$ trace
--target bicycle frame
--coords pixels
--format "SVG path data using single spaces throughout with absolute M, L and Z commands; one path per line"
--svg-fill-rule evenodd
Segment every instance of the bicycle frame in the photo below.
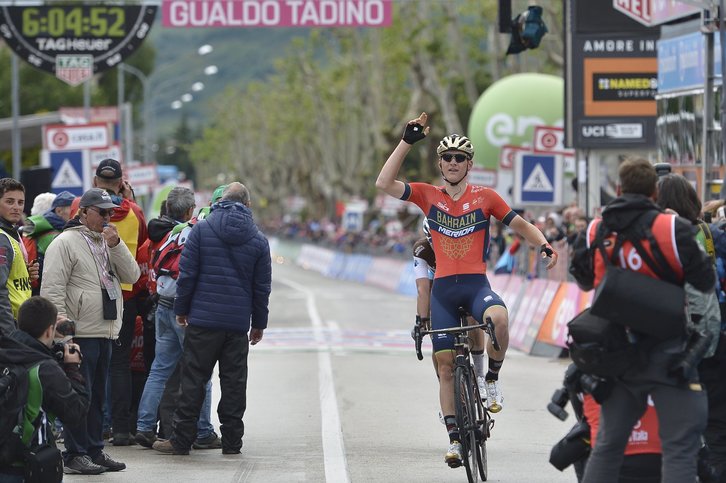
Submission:
M 494 421 L 490 416 L 481 399 L 474 369 L 471 363 L 469 348 L 469 340 L 468 331 L 482 329 L 489 335 L 495 350 L 500 350 L 493 323 L 490 317 L 486 318 L 484 323 L 476 325 L 466 325 L 468 314 L 460 308 L 460 327 L 432 330 L 425 330 L 418 323 L 414 328 L 414 337 L 417 356 L 420 361 L 424 358 L 421 352 L 422 339 L 424 335 L 448 333 L 454 335 L 454 389 L 456 404 L 456 418 L 464 455 L 464 464 L 469 482 L 477 482 L 480 476 L 483 482 L 487 480 L 487 471 L 486 441 L 489 437 Z

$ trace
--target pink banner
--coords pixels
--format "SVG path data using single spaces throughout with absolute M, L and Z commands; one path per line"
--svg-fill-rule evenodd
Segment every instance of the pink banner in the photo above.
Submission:
M 504 289 L 500 292 L 498 294 L 502 299 L 507 307 L 509 313 L 509 317 L 513 318 L 519 303 L 520 292 L 523 286 L 523 278 L 516 275 L 511 275 L 509 282 Z
M 547 285 L 549 281 L 542 279 L 535 279 L 528 282 L 515 316 L 510 321 L 510 326 L 509 330 L 510 336 L 510 346 L 511 346 L 529 353 L 531 347 L 524 347 L 524 343 L 529 327 L 534 321 L 534 315 Z M 540 319 L 536 324 L 539 329 Z
M 212 27 L 383 27 L 391 25 L 392 15 L 392 0 L 163 0 L 162 7 L 163 27 L 201 28 Z
M 553 299 L 549 309 L 541 325 L 537 339 L 540 341 L 557 346 L 566 347 L 567 331 L 567 323 L 578 313 L 581 306 L 580 300 L 583 295 L 575 283 L 567 282 L 563 282 L 559 287 Z

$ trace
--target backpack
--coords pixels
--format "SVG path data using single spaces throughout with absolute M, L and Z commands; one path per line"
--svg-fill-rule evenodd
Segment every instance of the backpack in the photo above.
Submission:
M 165 297 L 176 297 L 176 283 L 179 273 L 179 264 L 182 250 L 193 226 L 192 221 L 184 224 L 178 225 L 167 234 L 153 254 L 151 261 L 151 267 L 154 273 L 156 281 L 156 291 L 158 295 Z
M 29 369 L 21 365 L 9 363 L 0 364 L 2 368 L 0 375 L 0 466 L 9 466 L 21 459 L 24 443 L 30 439 L 34 430 L 33 424 L 29 420 L 35 421 L 40 411 L 40 403 L 42 399 L 42 392 L 38 374 L 39 364 Z M 26 418 L 26 406 L 31 406 L 27 409 L 29 418 Z
M 568 335 L 567 344 L 571 358 L 579 370 L 586 374 L 592 374 L 602 377 L 618 377 L 639 361 L 641 356 L 636 345 L 630 342 L 624 326 L 592 314 L 589 307 L 568 322 Z

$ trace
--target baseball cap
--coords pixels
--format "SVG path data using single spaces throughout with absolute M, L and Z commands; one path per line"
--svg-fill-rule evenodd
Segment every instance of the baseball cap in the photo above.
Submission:
M 75 199 L 75 195 L 67 191 L 63 191 L 56 196 L 51 205 L 51 211 L 58 207 L 72 206 L 71 205 Z
M 213 204 L 219 200 L 222 196 L 224 191 L 227 187 L 226 183 L 225 185 L 221 185 L 216 188 L 213 193 L 210 204 Z
M 118 208 L 119 206 L 113 203 L 111 197 L 107 191 L 97 188 L 91 188 L 83 194 L 80 200 L 79 207 L 82 208 L 93 206 L 104 209 L 113 208 Z
M 96 170 L 96 176 L 106 179 L 114 180 L 122 177 L 123 172 L 120 163 L 116 160 L 108 158 L 101 161 L 98 166 Z

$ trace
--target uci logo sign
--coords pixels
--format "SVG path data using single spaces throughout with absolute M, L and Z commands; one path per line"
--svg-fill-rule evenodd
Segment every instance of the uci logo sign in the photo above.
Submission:
M 601 125 L 592 125 L 588 126 L 582 126 L 582 133 L 583 137 L 591 138 L 598 137 L 605 137 L 606 133 L 605 127 Z

